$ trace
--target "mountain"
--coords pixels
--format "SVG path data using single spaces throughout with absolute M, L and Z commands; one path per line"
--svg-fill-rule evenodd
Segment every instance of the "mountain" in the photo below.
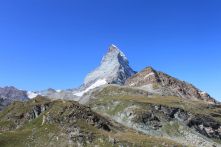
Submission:
M 205 101 L 209 103 L 215 103 L 216 101 L 207 93 L 200 90 L 191 84 L 188 83 L 184 81 L 179 80 L 169 75 L 162 72 L 157 71 L 151 67 L 148 67 L 136 74 L 126 80 L 125 85 L 126 86 L 133 87 L 137 87 L 141 89 L 145 90 L 151 93 L 166 96 L 175 96 L 180 97 L 186 99 L 192 99 L 201 100 Z
M 38 92 L 28 92 L 28 96 L 31 98 L 35 97 L 38 95 L 46 96 L 52 99 L 65 99 L 79 101 L 84 103 L 90 100 L 90 92 L 100 87 L 110 84 L 114 84 L 127 86 L 137 88 L 148 91 L 149 93 L 165 96 L 174 96 L 189 99 L 203 100 L 209 103 L 216 103 L 216 101 L 207 93 L 200 90 L 191 84 L 180 80 L 162 72 L 157 71 L 151 67 L 148 67 L 141 71 L 137 73 L 129 66 L 129 62 L 127 58 L 123 52 L 119 48 L 112 44 L 108 49 L 107 53 L 105 55 L 102 59 L 100 66 L 86 76 L 84 82 L 80 87 L 76 89 L 60 90 L 49 89 Z
M 129 65 L 128 59 L 127 58 L 121 50 L 114 45 L 111 45 L 108 49 L 108 50 L 105 56 L 103 57 L 99 67 L 98 67 L 92 72 L 87 75 L 85 79 L 83 85 L 78 88 L 74 89 L 62 90 L 58 90 L 50 89 L 37 92 L 31 92 L 29 93 L 30 97 L 39 95 L 46 96 L 52 99 L 67 99 L 72 100 L 79 101 L 84 94 L 90 91 L 103 85 L 112 84 L 117 84 L 122 85 L 125 83 L 126 79 L 130 77 L 136 73 Z
M 131 67 L 130 68 L 128 60 L 127 58 L 121 50 L 114 45 L 111 45 L 107 53 L 102 59 L 100 66 L 94 70 L 94 71 L 87 75 L 86 79 L 85 77 L 84 85 L 92 85 L 92 83 L 94 83 L 99 80 L 101 81 L 102 80 L 106 81 L 106 83 L 116 84 L 123 85 L 127 78 L 131 77 L 135 73 Z
M 75 93 L 76 96 L 82 96 L 87 92 L 97 87 L 107 84 L 116 84 L 123 85 L 127 79 L 136 73 L 129 65 L 129 62 L 127 58 L 123 52 L 118 48 L 114 45 L 111 45 L 108 50 L 108 51 L 104 57 L 103 57 L 99 67 L 98 67 L 93 71 L 87 75 L 84 81 L 84 83 L 79 92 Z
M 20 90 L 19 90 L 16 88 L 12 86 L 10 87 L 5 87 L 1 88 L 0 86 L 0 110 L 1 110 L 12 102 L 15 101 L 24 101 L 29 99 L 26 91 Z

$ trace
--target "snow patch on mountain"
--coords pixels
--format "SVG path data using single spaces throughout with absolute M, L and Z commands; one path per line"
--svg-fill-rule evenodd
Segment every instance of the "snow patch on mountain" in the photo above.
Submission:
M 29 91 L 27 93 L 28 98 L 31 99 L 32 99 L 38 96 L 39 94 L 35 92 Z
M 156 73 L 152 72 L 148 74 L 143 78 L 145 79 L 153 75 L 156 75 L 154 74 Z
M 87 92 L 93 89 L 101 86 L 107 84 L 107 81 L 105 79 L 102 79 L 98 80 L 93 84 L 86 89 L 82 91 L 77 93 L 72 93 L 75 95 L 81 97 L 82 96 Z
M 56 90 L 57 93 L 59 93 L 63 90 Z

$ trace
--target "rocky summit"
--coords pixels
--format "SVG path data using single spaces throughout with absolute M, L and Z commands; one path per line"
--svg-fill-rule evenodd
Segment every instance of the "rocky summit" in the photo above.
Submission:
M 99 67 L 98 67 L 93 71 L 86 76 L 83 86 L 80 89 L 80 91 L 75 92 L 75 95 L 78 96 L 82 96 L 87 92 L 94 88 L 99 87 L 106 84 L 116 84 L 123 85 L 127 79 L 136 73 L 129 65 L 129 62 L 127 58 L 123 52 L 117 47 L 115 45 L 111 45 L 108 50 L 108 51 L 104 57 L 103 57 Z
M 209 103 L 215 103 L 216 101 L 207 93 L 200 90 L 191 84 L 188 83 L 184 81 L 178 80 L 178 79 L 171 76 L 162 72 L 157 71 L 151 67 L 148 67 L 128 79 L 127 80 L 125 84 L 127 86 L 133 87 L 137 87 L 141 89 L 146 90 L 151 93 L 156 94 L 167 96 L 175 96 L 187 99 L 196 99 L 205 101 Z
M 207 93 L 197 88 L 188 82 L 182 81 L 167 74 L 148 67 L 137 73 L 131 68 L 125 54 L 114 45 L 110 45 L 107 53 L 103 58 L 99 67 L 97 68 L 86 77 L 84 83 L 80 87 L 75 89 L 61 90 L 49 89 L 36 92 L 29 92 L 10 87 L 0 88 L 0 147 L 69 147 L 155 147 L 221 147 L 221 104 L 213 98 Z
M 107 53 L 103 58 L 99 67 L 94 70 L 93 72 L 89 73 L 85 79 L 84 84 L 85 85 L 90 85 L 95 82 L 99 80 L 104 80 L 108 83 L 114 84 L 118 84 L 123 85 L 127 78 L 128 78 L 135 74 L 135 73 L 131 67 L 129 65 L 128 59 L 122 51 L 114 45 L 111 45 Z

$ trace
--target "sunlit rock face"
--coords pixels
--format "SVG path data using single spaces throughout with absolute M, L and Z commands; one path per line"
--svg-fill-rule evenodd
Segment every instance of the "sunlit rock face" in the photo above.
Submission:
M 114 45 L 111 45 L 107 53 L 103 58 L 99 67 L 94 70 L 93 72 L 89 73 L 85 79 L 84 84 L 86 86 L 91 85 L 97 81 L 98 80 L 105 80 L 107 83 L 116 84 L 122 85 L 128 78 L 135 74 L 135 72 L 129 65 L 128 59 L 127 58 L 123 52 Z
M 210 103 L 216 103 L 215 99 L 212 98 L 208 93 L 204 92 L 197 88 L 193 85 L 187 82 L 178 79 L 171 76 L 167 74 L 156 70 L 151 67 L 147 67 L 141 71 L 126 80 L 125 85 L 126 86 L 133 87 L 137 87 L 152 93 L 165 96 L 176 96 L 181 98 L 190 99 L 202 100 L 207 102 Z

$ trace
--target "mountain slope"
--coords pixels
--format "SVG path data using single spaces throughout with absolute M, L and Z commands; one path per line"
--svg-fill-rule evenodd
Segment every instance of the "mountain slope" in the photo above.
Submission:
M 208 94 L 207 93 L 200 90 L 191 84 L 188 83 L 184 81 L 181 81 L 177 79 L 162 72 L 157 71 L 152 68 L 153 67 L 148 67 L 128 79 L 125 83 L 126 86 L 135 87 L 137 87 L 155 94 L 169 96 L 175 96 L 187 99 L 194 99 L 206 101 L 210 103 L 215 103 L 216 101 Z
M 27 102 L 15 102 L 2 112 L 0 112 L 0 147 L 9 147 L 13 146 L 20 147 L 27 147 L 31 146 L 42 147 L 53 147 L 76 146 L 86 146 L 90 147 L 99 146 L 145 146 L 149 147 L 156 146 L 160 146 L 164 147 L 169 146 L 181 146 L 181 145 L 170 140 L 147 136 L 136 132 L 104 117 L 92 111 L 89 107 L 81 105 L 79 103 L 72 101 L 58 100 L 52 101 L 43 97 L 38 97 Z
M 114 120 L 123 125 L 138 131 L 140 131 L 147 135 L 164 138 L 170 139 L 178 142 L 183 144 L 187 146 L 206 147 L 214 146 L 215 147 L 221 146 L 221 116 L 220 114 L 221 110 L 221 106 L 216 104 L 210 104 L 206 102 L 197 100 L 178 98 L 180 97 L 164 96 L 148 95 L 147 92 L 141 90 L 136 88 L 129 87 L 123 86 L 110 85 L 93 91 L 91 95 L 91 99 L 86 104 L 90 106 L 93 110 Z

